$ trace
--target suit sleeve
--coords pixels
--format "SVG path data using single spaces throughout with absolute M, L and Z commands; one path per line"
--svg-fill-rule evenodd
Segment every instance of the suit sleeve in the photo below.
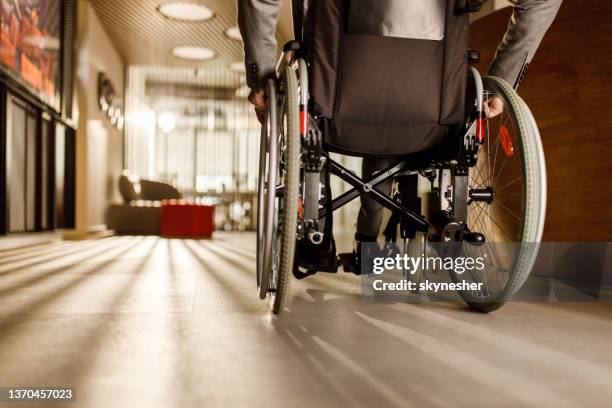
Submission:
M 264 79 L 275 72 L 277 43 L 275 36 L 281 0 L 238 0 L 238 23 L 244 45 L 247 85 L 252 89 L 258 90 L 262 88 Z
M 501 77 L 511 85 L 517 87 L 521 80 L 527 66 L 533 58 L 543 38 L 556 16 L 563 0 L 510 0 L 515 6 L 505 35 L 497 50 L 495 57 L 488 71 L 488 75 Z

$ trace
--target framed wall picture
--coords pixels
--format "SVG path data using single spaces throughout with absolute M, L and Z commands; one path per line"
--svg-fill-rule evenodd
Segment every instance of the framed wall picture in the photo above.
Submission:
M 56 110 L 60 109 L 61 45 L 61 20 L 62 5 L 60 0 L 1 0 L 0 17 L 0 66 L 19 82 L 27 87 L 46 103 Z

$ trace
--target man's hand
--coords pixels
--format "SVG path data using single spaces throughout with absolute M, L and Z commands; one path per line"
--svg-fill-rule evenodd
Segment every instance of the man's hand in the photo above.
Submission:
M 485 117 L 490 119 L 495 117 L 499 115 L 503 112 L 504 108 L 504 103 L 499 97 L 495 96 L 490 100 L 484 102 Z
M 268 103 L 265 97 L 264 90 L 256 91 L 252 90 L 248 97 L 248 101 L 254 105 L 255 112 L 257 116 L 258 121 L 262 124 L 264 123 L 266 114 L 268 109 Z

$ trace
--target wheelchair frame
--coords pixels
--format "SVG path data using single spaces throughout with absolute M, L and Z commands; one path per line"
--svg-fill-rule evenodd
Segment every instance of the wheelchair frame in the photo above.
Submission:
M 306 175 L 304 182 L 304 216 L 301 234 L 308 237 L 313 244 L 318 244 L 324 239 L 319 227 L 319 221 L 327 216 L 329 211 L 327 207 L 321 208 L 318 213 L 312 210 L 319 207 L 319 177 L 324 161 L 328 162 L 331 173 L 353 187 L 331 201 L 331 212 L 338 209 L 364 194 L 373 199 L 399 216 L 403 223 L 407 223 L 412 234 L 417 231 L 427 233 L 431 225 L 423 215 L 395 200 L 378 189 L 377 185 L 408 170 L 419 171 L 435 169 L 439 170 L 450 169 L 455 179 L 453 197 L 465 197 L 465 204 L 453 207 L 452 212 L 447 212 L 441 217 L 442 223 L 435 226 L 442 236 L 450 234 L 451 239 L 462 240 L 462 234 L 454 234 L 458 232 L 470 233 L 466 226 L 468 198 L 475 201 L 491 201 L 493 196 L 491 191 L 468 191 L 468 168 L 476 164 L 480 143 L 484 140 L 484 120 L 483 113 L 484 89 L 481 76 L 475 68 L 470 67 L 469 71 L 474 80 L 476 99 L 476 109 L 472 116 L 472 122 L 466 129 L 456 128 L 453 136 L 462 142 L 455 152 L 448 154 L 449 160 L 442 161 L 433 159 L 423 162 L 421 152 L 406 156 L 368 180 L 364 180 L 329 157 L 328 153 L 323 153 L 322 135 L 316 124 L 316 118 L 311 117 L 307 109 L 309 105 L 308 92 L 300 92 L 300 133 L 305 141 L 306 153 L 303 157 L 303 163 Z M 298 73 L 301 86 L 308 90 L 308 76 L 306 62 L 302 59 L 295 59 L 301 45 L 296 41 L 290 41 L 285 46 L 277 66 L 277 73 L 282 63 L 298 64 Z M 474 51 L 470 51 L 469 56 L 473 59 Z M 415 162 L 423 166 L 414 166 Z

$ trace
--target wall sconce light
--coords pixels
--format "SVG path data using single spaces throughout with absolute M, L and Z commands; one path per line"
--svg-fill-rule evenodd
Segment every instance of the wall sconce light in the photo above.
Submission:
M 98 75 L 98 100 L 100 109 L 106 114 L 112 126 L 116 126 L 119 130 L 123 129 L 124 120 L 123 116 L 121 99 L 115 94 L 114 88 L 109 78 L 105 74 L 100 72 Z M 121 122 L 121 127 L 117 126 Z

